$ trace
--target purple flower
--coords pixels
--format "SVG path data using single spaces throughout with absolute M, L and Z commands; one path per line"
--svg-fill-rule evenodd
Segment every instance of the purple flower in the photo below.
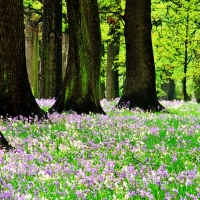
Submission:
M 10 191 L 2 191 L 2 194 L 1 192 L 0 197 L 2 200 L 6 200 L 11 199 L 9 200 L 13 199 L 12 195 Z
M 186 186 L 189 186 L 193 184 L 193 181 L 192 180 L 187 178 L 186 181 Z
M 166 191 L 164 200 L 168 200 L 172 199 L 172 197 L 169 191 Z
M 177 161 L 177 155 L 175 153 L 172 157 L 172 161 L 174 162 Z
M 83 192 L 78 190 L 75 192 L 78 198 L 83 198 L 84 196 Z
M 196 177 L 197 171 L 196 166 L 194 169 L 188 172 L 187 178 L 192 179 L 194 179 Z
M 52 171 L 49 169 L 48 168 L 45 172 L 46 174 L 51 176 L 52 175 Z
M 158 173 L 161 177 L 167 177 L 168 175 L 168 171 L 164 168 L 167 166 L 163 165 L 160 167 L 159 166 Z
M 174 133 L 175 131 L 176 130 L 172 127 L 168 127 L 167 131 L 170 133 Z
M 174 193 L 178 194 L 178 190 L 174 188 L 172 190 Z
M 150 130 L 151 133 L 156 136 L 160 136 L 159 135 L 160 128 L 158 127 L 151 127 Z
M 136 196 L 136 192 L 134 191 L 129 191 L 128 194 L 129 197 Z
M 56 187 L 58 188 L 59 187 L 59 183 L 57 179 L 55 182 Z

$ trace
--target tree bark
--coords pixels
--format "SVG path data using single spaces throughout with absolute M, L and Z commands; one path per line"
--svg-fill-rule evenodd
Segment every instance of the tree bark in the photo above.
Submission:
M 92 112 L 97 113 L 104 113 L 100 105 L 99 93 L 100 85 L 100 72 L 101 50 L 101 43 L 100 26 L 98 9 L 97 0 L 67 0 L 67 6 L 69 29 L 69 50 L 67 66 L 65 77 L 63 83 L 61 92 L 57 100 L 49 112 L 55 111 L 60 113 L 64 110 L 66 111 L 73 110 L 79 114 Z
M 175 98 L 175 83 L 173 79 L 169 79 L 168 82 L 161 85 L 162 90 L 165 90 L 163 91 L 167 94 L 166 95 L 161 97 L 161 99 L 166 100 L 174 100 Z
M 1 132 L 0 133 L 0 150 L 4 149 L 7 150 L 11 150 L 15 148 L 13 147 L 12 147 Z
M 198 77 L 199 78 L 195 78 L 194 83 L 195 81 L 195 89 L 194 94 L 197 102 L 200 103 L 200 78 Z
M 69 34 L 67 32 L 63 32 L 65 33 L 62 33 L 62 79 L 63 81 L 66 69 L 68 56 L 69 44 Z
M 99 97 L 100 95 L 100 100 L 104 99 L 105 97 L 105 82 L 100 82 L 100 92 Z
M 128 106 L 130 109 L 138 107 L 145 110 L 158 111 L 164 107 L 158 102 L 156 91 L 155 72 L 155 68 L 151 36 L 151 0 L 140 1 L 136 0 L 126 0 L 125 17 L 125 30 L 126 52 L 126 81 L 125 85 L 124 92 L 118 104 L 118 107 Z
M 20 116 L 27 117 L 33 117 L 36 115 L 41 119 L 45 114 L 45 112 L 39 108 L 31 91 L 30 85 L 28 79 L 26 64 L 25 51 L 24 23 L 23 8 L 23 0 L 8 0 L 6 1 L 0 1 L 0 81 L 0 115 L 5 118 L 9 116 L 14 117 Z
M 107 57 L 106 76 L 106 96 L 107 100 L 112 100 L 119 96 L 119 88 L 118 75 L 118 71 L 115 66 L 117 65 L 113 62 L 115 62 L 117 57 L 119 54 L 119 41 L 120 37 L 116 30 L 117 29 L 117 25 L 110 25 L 110 33 L 109 33 L 113 38 L 113 39 L 108 45 Z
M 39 45 L 38 26 L 35 26 L 36 23 L 38 19 L 34 14 L 31 9 L 26 9 L 25 20 L 25 42 L 26 56 L 26 60 L 28 75 L 29 80 L 31 87 L 32 92 L 35 98 L 38 98 L 38 75 L 39 55 Z M 32 20 L 32 18 L 35 18 L 35 20 Z
M 60 0 L 44 0 L 43 2 L 44 14 L 43 12 L 42 39 L 42 47 L 41 70 L 41 84 L 40 93 L 41 91 L 40 97 L 43 98 L 49 98 L 58 97 L 61 88 L 62 82 L 62 1 Z

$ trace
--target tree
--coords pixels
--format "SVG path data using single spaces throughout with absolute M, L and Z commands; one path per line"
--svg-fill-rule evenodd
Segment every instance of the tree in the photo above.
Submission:
M 169 83 L 163 83 L 161 86 L 162 90 L 166 93 L 165 95 L 161 96 L 161 99 L 166 100 L 174 100 L 175 98 L 175 84 L 173 79 L 169 79 L 168 82 Z
M 118 72 L 115 61 L 116 61 L 118 56 L 119 56 L 120 34 L 119 33 L 120 26 L 119 21 L 119 15 L 117 19 L 116 16 L 111 16 L 109 17 L 108 18 L 108 22 L 110 30 L 109 31 L 109 35 L 111 36 L 111 40 L 107 45 L 107 57 L 106 76 L 106 96 L 107 100 L 111 100 L 117 97 L 119 97 L 119 89 Z M 115 3 L 118 7 L 120 4 L 120 0 L 115 0 Z
M 68 30 L 69 29 L 65 30 L 62 34 L 62 81 L 64 78 L 65 72 L 67 64 L 68 53 L 69 47 L 69 33 L 67 32 Z
M 55 103 L 49 111 L 50 112 L 56 111 L 60 113 L 64 110 L 68 111 L 72 110 L 78 113 L 87 113 L 91 112 L 98 113 L 104 113 L 100 105 L 99 93 L 100 85 L 100 72 L 101 50 L 101 39 L 99 17 L 97 1 L 95 0 L 67 0 L 67 7 L 69 30 L 69 46 L 68 59 L 66 71 L 60 95 L 59 96 Z
M 153 34 L 152 32 L 154 51 L 154 57 L 155 59 L 157 76 L 158 78 L 157 85 L 162 85 L 163 82 L 169 82 L 169 80 L 174 80 L 176 87 L 176 97 L 182 99 L 189 100 L 194 94 L 194 78 L 196 75 L 198 63 L 199 47 L 199 31 L 200 31 L 198 10 L 197 8 L 200 4 L 199 0 L 182 1 L 156 0 L 152 0 L 152 14 Z M 162 80 L 158 77 L 158 73 L 161 74 L 162 72 Z M 163 73 L 167 72 L 167 74 Z
M 61 88 L 62 82 L 62 1 L 60 0 L 44 0 L 43 3 L 43 14 L 42 37 L 42 47 L 41 70 L 41 80 L 40 97 L 45 98 L 49 98 L 58 97 L 59 92 Z
M 25 38 L 26 62 L 28 74 L 29 81 L 31 86 L 31 89 L 35 98 L 37 98 L 39 97 L 38 90 L 38 75 L 39 57 L 39 36 L 38 31 L 39 33 L 39 29 L 38 25 L 41 17 L 39 17 L 34 13 L 32 9 L 28 8 L 26 8 L 25 11 Z
M 0 115 L 6 118 L 7 116 L 16 117 L 21 115 L 25 117 L 35 116 L 36 115 L 40 118 L 44 116 L 45 112 L 39 108 L 31 91 L 30 85 L 28 79 L 26 64 L 25 51 L 24 23 L 23 8 L 23 0 L 8 0 L 6 1 L 0 1 L 0 65 Z
M 200 77 L 198 78 L 196 78 L 195 81 L 195 85 L 196 87 L 194 93 L 195 97 L 197 102 L 200 103 Z
M 0 133 L 0 150 L 4 149 L 7 150 L 14 149 L 14 147 L 12 147 L 1 132 Z
M 126 81 L 125 85 L 124 92 L 118 104 L 118 107 L 128 106 L 130 109 L 137 107 L 141 108 L 145 110 L 158 111 L 164 107 L 158 102 L 156 91 L 155 74 L 155 69 L 153 51 L 152 47 L 151 32 L 151 0 L 140 1 L 136 0 L 126 0 L 125 15 L 125 31 L 126 53 Z
M 111 25 L 110 32 L 109 34 L 113 36 L 113 41 L 112 41 L 108 44 L 107 57 L 106 76 L 106 96 L 107 100 L 112 100 L 117 97 L 119 97 L 119 88 L 118 73 L 118 69 L 117 71 L 115 62 L 119 53 L 119 35 L 117 35 L 114 25 Z

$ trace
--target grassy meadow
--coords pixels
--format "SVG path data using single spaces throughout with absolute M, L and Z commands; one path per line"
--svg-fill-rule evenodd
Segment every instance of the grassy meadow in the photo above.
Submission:
M 72 112 L 59 114 L 55 113 L 49 116 L 52 123 L 47 122 L 39 123 L 35 118 L 35 123 L 31 124 L 17 120 L 11 120 L 6 122 L 0 122 L 0 129 L 5 136 L 16 149 L 16 152 L 8 152 L 0 151 L 0 199 L 25 200 L 55 200 L 59 199 L 74 200 L 79 199 L 96 200 L 110 200 L 114 199 L 125 200 L 132 199 L 136 200 L 143 199 L 147 199 L 164 200 L 173 199 L 177 200 L 200 199 L 200 105 L 193 101 L 189 102 L 175 101 L 171 102 L 167 101 L 161 101 L 161 104 L 165 106 L 171 113 L 145 113 L 138 109 L 131 111 L 126 109 L 120 110 L 115 108 L 117 100 L 110 102 L 102 99 L 101 104 L 107 115 L 92 114 L 88 115 L 78 115 Z M 46 110 L 53 104 L 54 100 L 37 100 L 39 105 Z

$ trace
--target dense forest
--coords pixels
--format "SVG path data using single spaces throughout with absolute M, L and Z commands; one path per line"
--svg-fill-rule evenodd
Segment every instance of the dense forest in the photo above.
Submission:
M 82 1 L 62 0 L 57 1 L 47 0 L 43 1 L 33 0 L 24 0 L 18 7 L 11 5 L 7 7 L 1 16 L 1 63 L 0 74 L 3 80 L 0 86 L 1 94 L 1 115 L 24 116 L 36 115 L 43 116 L 44 114 L 36 104 L 34 98 L 56 98 L 56 102 L 48 112 L 73 110 L 79 113 L 104 113 L 99 102 L 104 98 L 111 100 L 120 97 L 118 108 L 126 106 L 130 108 L 140 107 L 145 110 L 159 111 L 164 108 L 157 100 L 162 99 L 170 100 L 179 99 L 186 101 L 193 99 L 200 101 L 200 69 L 199 60 L 200 50 L 199 46 L 200 32 L 200 20 L 197 0 L 186 1 L 151 0 L 144 2 L 118 0 L 94 1 L 86 0 Z M 8 28 L 8 23 L 13 25 Z M 10 4 L 16 2 L 12 0 Z M 29 88 L 30 82 L 31 92 Z
M 200 26 L 199 11 L 197 7 L 198 1 L 194 0 L 190 1 L 183 0 L 181 1 L 153 0 L 151 3 L 151 14 L 152 36 L 156 73 L 156 85 L 159 98 L 168 100 L 179 99 L 189 100 L 192 98 L 199 100 L 200 71 L 199 62 L 199 33 Z M 122 95 L 126 72 L 125 62 L 126 56 L 126 52 L 124 34 L 124 27 L 125 23 L 124 19 L 125 5 L 125 0 L 110 0 L 104 1 L 98 0 L 101 27 L 102 45 L 101 81 L 101 98 L 112 99 Z M 26 31 L 30 32 L 35 30 L 37 32 L 32 34 L 38 34 L 38 39 L 41 43 L 42 29 L 42 22 L 41 17 L 45 8 L 41 1 L 24 1 L 25 10 L 31 10 L 31 15 L 25 12 L 25 17 Z M 68 25 L 68 19 L 65 1 L 62 1 L 62 67 L 63 77 L 66 66 L 68 51 L 68 37 L 69 32 Z M 37 76 L 31 81 L 35 97 L 44 96 L 38 92 L 37 80 Z M 42 58 L 38 51 L 41 51 L 40 44 L 36 47 L 32 46 L 28 46 L 27 53 L 33 47 L 38 54 L 37 61 Z M 28 77 L 33 77 L 37 75 L 34 68 L 30 67 L 33 71 Z M 30 30 L 30 26 L 38 25 Z M 30 60 L 34 63 L 34 58 Z

